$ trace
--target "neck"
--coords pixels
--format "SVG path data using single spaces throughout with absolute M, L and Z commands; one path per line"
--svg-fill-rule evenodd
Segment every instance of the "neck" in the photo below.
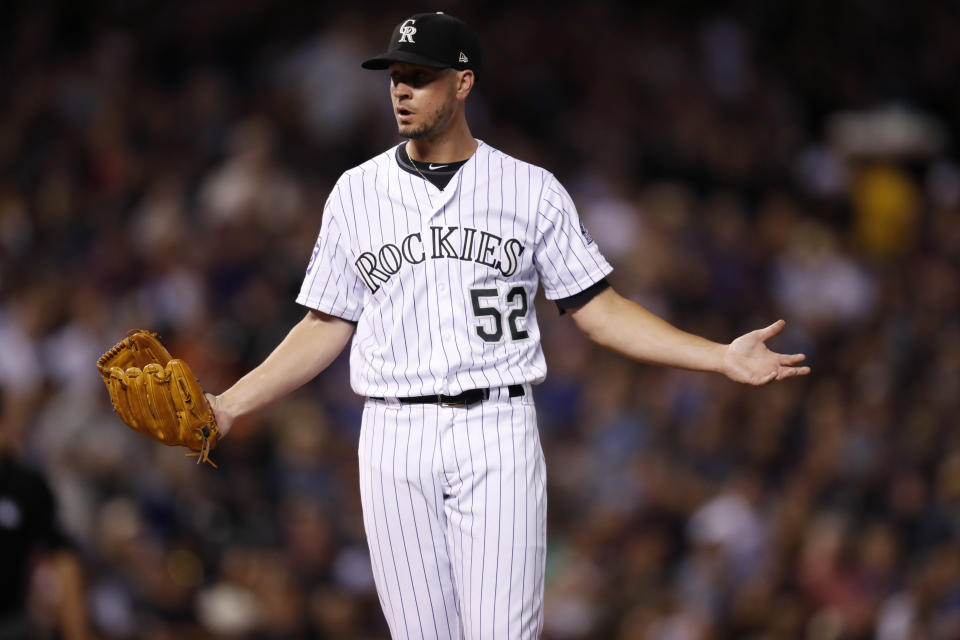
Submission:
M 435 137 L 414 139 L 410 139 L 406 144 L 406 150 L 409 157 L 413 160 L 422 162 L 445 163 L 456 162 L 470 158 L 478 147 L 478 143 L 473 137 L 466 122 L 462 120 L 456 125 L 442 134 Z

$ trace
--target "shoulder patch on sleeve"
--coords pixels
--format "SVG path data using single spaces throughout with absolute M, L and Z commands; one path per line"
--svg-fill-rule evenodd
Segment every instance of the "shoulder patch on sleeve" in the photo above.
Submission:
M 579 225 L 581 233 L 585 240 L 587 244 L 592 244 L 594 241 L 592 237 L 586 228 L 584 223 L 582 219 L 579 220 Z
M 320 248 L 321 243 L 319 239 L 318 239 L 314 246 L 313 251 L 306 270 L 306 274 L 310 274 L 315 264 Z

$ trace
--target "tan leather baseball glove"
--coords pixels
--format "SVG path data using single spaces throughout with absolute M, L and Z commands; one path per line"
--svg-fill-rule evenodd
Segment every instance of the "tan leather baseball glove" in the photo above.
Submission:
M 202 461 L 215 466 L 208 454 L 217 444 L 220 433 L 212 410 L 197 380 L 186 363 L 178 359 L 174 359 L 153 333 L 143 330 L 131 330 L 128 336 L 100 357 L 97 366 L 108 390 L 115 411 L 130 428 L 170 446 L 185 446 L 195 452 L 186 455 L 198 457 L 198 464 Z

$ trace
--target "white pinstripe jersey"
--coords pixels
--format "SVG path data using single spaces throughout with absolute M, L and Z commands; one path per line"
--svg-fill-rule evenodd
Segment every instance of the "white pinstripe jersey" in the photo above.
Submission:
M 542 381 L 547 373 L 533 303 L 539 281 L 548 299 L 557 300 L 579 294 L 613 270 L 582 226 L 570 196 L 549 171 L 518 160 L 480 142 L 476 151 L 443 190 L 399 168 L 392 148 L 340 176 L 326 202 L 319 236 L 297 299 L 300 304 L 357 324 L 350 355 L 351 388 L 362 396 L 396 397 L 436 394 L 456 395 L 464 390 Z

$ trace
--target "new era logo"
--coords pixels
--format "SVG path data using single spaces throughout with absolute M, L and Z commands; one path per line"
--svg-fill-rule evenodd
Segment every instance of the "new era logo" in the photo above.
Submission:
M 467 63 L 468 61 L 468 57 L 461 51 L 459 55 L 459 62 L 462 63 Z

